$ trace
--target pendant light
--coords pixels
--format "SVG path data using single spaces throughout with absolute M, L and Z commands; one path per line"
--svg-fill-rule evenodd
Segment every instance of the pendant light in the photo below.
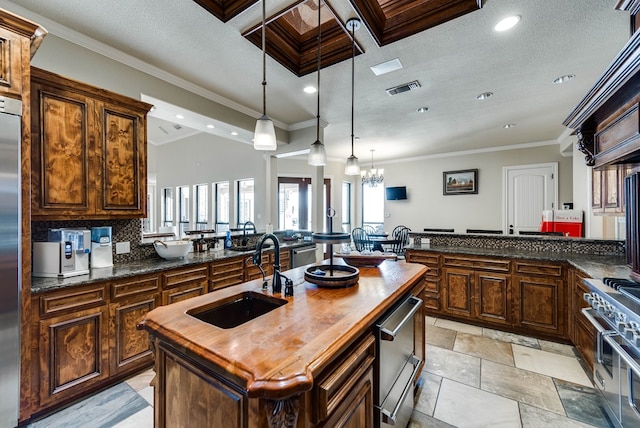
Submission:
M 347 158 L 347 162 L 345 168 L 345 175 L 360 175 L 360 169 L 358 159 L 354 154 L 354 83 L 355 65 L 354 67 L 355 59 L 355 31 L 360 28 L 361 23 L 358 18 L 352 18 L 347 21 L 346 26 L 351 32 L 352 42 L 352 69 L 351 84 L 352 88 L 351 95 L 351 155 Z
M 267 116 L 266 111 L 266 35 L 266 23 L 265 25 L 266 8 L 265 4 L 266 0 L 262 0 L 262 43 L 263 65 L 263 79 L 262 83 L 263 89 L 263 115 L 257 120 L 254 135 L 254 150 L 277 150 L 277 145 L 273 121 Z
M 321 10 L 322 0 L 318 0 L 318 30 L 317 63 L 317 130 L 316 141 L 311 146 L 308 158 L 308 164 L 314 166 L 323 166 L 327 164 L 325 146 L 320 140 L 320 82 L 321 60 Z

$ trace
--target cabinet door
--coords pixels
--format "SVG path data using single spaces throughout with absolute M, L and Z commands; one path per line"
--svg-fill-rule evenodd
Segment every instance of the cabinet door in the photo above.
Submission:
M 374 405 L 373 396 L 373 368 L 369 368 L 365 374 L 359 379 L 348 397 L 347 396 L 342 406 L 332 415 L 327 420 L 322 426 L 341 428 L 351 428 L 374 427 L 373 414 Z
M 16 34 L 3 28 L 0 28 L 0 95 L 7 95 L 20 100 L 22 92 L 22 59 L 25 54 L 23 51 L 23 37 Z M 26 49 L 29 46 L 27 42 Z
M 475 277 L 475 293 L 478 302 L 477 313 L 477 318 L 488 322 L 506 325 L 511 325 L 512 321 L 510 275 L 495 273 L 476 272 Z
M 443 297 L 443 312 L 448 314 L 470 318 L 474 315 L 472 298 L 473 294 L 474 272 L 469 270 L 446 268 L 444 272 Z
M 146 170 L 145 115 L 131 110 L 104 103 L 97 103 L 97 109 L 100 114 L 100 130 L 96 160 L 99 169 L 98 173 L 97 192 L 98 197 L 96 214 L 110 216 L 125 215 L 129 218 L 146 216 L 146 178 Z
M 74 92 L 51 88 L 35 82 L 32 85 L 32 219 L 47 219 L 47 215 L 62 218 L 78 215 L 92 215 L 95 211 L 95 187 L 92 178 L 95 174 L 90 162 L 95 149 L 94 140 L 89 137 L 90 133 L 93 102 L 84 96 Z
M 516 291 L 518 299 L 517 322 L 520 327 L 534 331 L 553 335 L 559 337 L 565 337 L 563 317 L 563 313 L 565 301 L 563 296 L 564 288 L 562 280 L 549 277 L 529 277 L 515 276 L 514 278 Z
M 46 406 L 67 398 L 76 397 L 84 389 L 96 385 L 109 377 L 108 355 L 107 326 L 108 313 L 106 305 L 63 316 L 47 319 L 40 322 L 40 406 Z
M 139 368 L 150 366 L 153 362 L 153 356 L 147 332 L 136 327 L 143 317 L 157 306 L 158 296 L 156 295 L 134 301 L 114 304 L 110 305 L 110 323 L 111 331 L 110 338 L 111 350 L 110 363 L 111 375 L 134 371 Z

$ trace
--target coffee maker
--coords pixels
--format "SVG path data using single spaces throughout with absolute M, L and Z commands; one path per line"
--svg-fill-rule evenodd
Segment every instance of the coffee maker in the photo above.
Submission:
M 112 227 L 108 226 L 103 227 L 95 227 L 91 228 L 91 268 L 104 268 L 113 266 L 112 239 Z
M 75 229 L 61 228 L 59 229 L 48 229 L 48 242 L 33 242 L 33 276 L 40 277 L 66 277 L 89 274 L 90 231 L 86 229 Z

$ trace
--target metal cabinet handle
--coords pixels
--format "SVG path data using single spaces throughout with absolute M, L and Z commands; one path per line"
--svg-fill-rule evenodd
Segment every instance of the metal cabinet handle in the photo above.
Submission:
M 603 338 L 608 336 L 617 334 L 617 332 L 613 330 L 607 330 L 598 322 L 593 314 L 595 310 L 591 308 L 583 308 L 581 311 L 590 323 L 595 327 L 597 331 L 596 350 L 596 359 L 598 363 L 603 363 L 603 358 L 602 341 L 601 337 Z
M 396 327 L 391 330 L 387 328 L 381 328 L 381 339 L 388 341 L 393 341 L 399 332 L 406 323 L 413 319 L 415 314 L 421 307 L 423 303 L 423 300 L 414 296 L 410 296 L 403 304 L 409 303 L 414 305 L 410 312 L 401 320 Z
M 298 250 L 297 249 L 293 250 L 294 252 L 294 254 L 299 254 L 307 252 L 311 252 L 311 251 L 315 252 L 316 250 L 316 248 L 314 247 L 311 248 Z
M 412 390 L 412 386 L 420 373 L 419 369 L 423 361 L 413 355 L 409 358 L 411 359 L 410 363 L 414 365 L 414 368 L 411 376 L 404 388 L 400 398 L 396 404 L 392 412 L 390 412 L 383 407 L 381 410 L 382 417 L 382 421 L 387 424 L 391 425 L 395 425 L 397 420 L 397 416 L 408 394 Z

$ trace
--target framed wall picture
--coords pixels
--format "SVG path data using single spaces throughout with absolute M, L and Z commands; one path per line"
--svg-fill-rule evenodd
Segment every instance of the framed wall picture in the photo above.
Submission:
M 443 195 L 478 194 L 478 169 L 467 169 L 469 170 L 447 171 L 443 172 Z

